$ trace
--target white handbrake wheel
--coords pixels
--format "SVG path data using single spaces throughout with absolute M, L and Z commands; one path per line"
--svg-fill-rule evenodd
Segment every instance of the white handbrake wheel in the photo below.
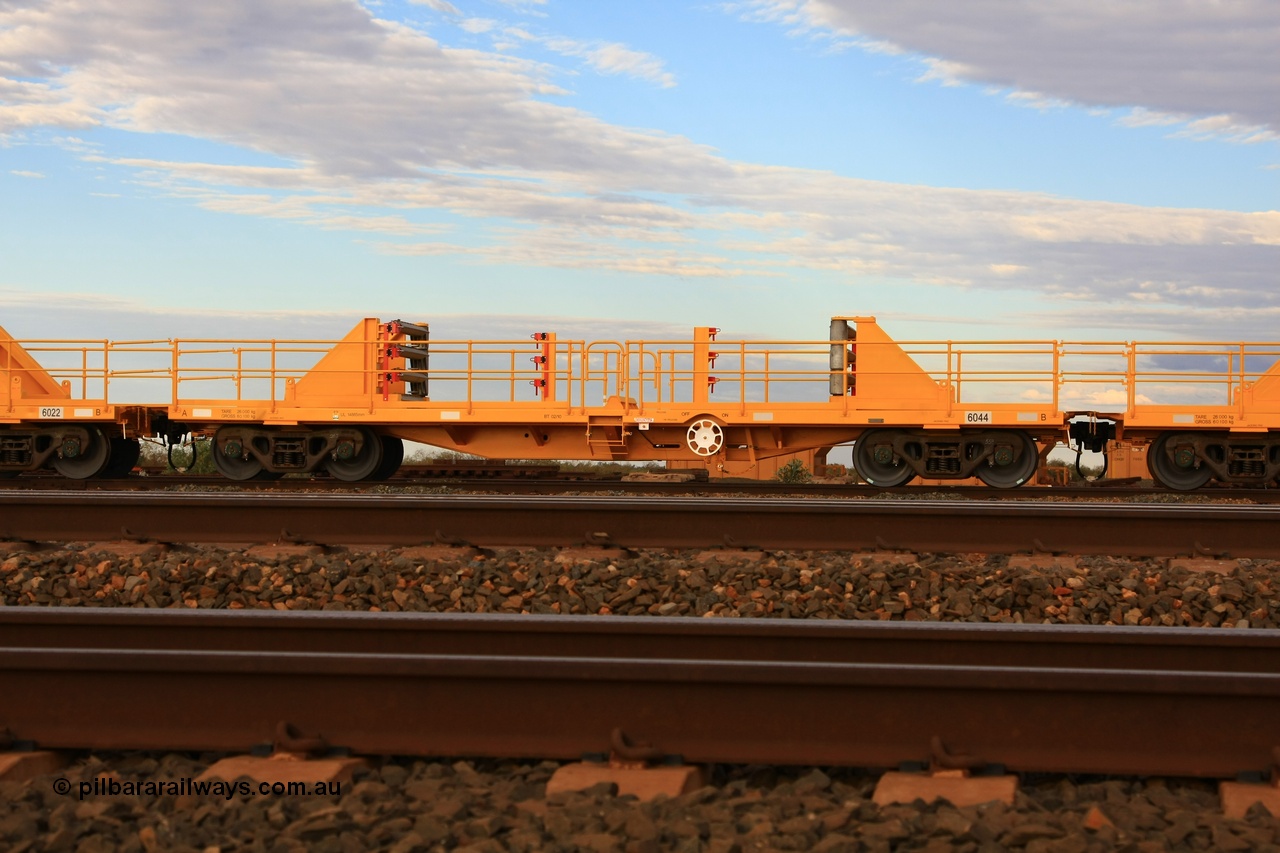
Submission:
M 696 420 L 689 426 L 686 438 L 689 448 L 697 455 L 706 457 L 714 455 L 720 451 L 724 444 L 724 432 L 720 424 L 709 418 L 701 418 Z

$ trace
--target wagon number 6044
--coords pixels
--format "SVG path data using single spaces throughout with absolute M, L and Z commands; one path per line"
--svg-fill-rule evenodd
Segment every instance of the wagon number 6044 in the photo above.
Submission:
M 990 424 L 992 421 L 992 413 L 989 411 L 970 411 L 966 413 L 966 423 L 971 424 Z

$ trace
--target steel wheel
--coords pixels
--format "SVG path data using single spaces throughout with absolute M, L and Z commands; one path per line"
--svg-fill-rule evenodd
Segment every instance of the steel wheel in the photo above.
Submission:
M 111 444 L 99 428 L 88 426 L 87 431 L 89 440 L 87 446 L 83 446 L 73 441 L 64 442 L 65 453 L 53 459 L 53 467 L 63 476 L 73 479 L 86 479 L 96 476 L 106 468 L 111 456 Z
M 110 441 L 110 460 L 101 473 L 101 477 L 115 479 L 127 477 L 140 458 L 141 450 L 141 444 L 137 439 L 113 438 Z
M 381 436 L 382 448 L 382 461 L 377 471 L 373 474 L 372 479 L 380 481 L 388 479 L 395 474 L 403 461 L 404 455 L 404 444 L 401 439 L 389 436 Z
M 209 451 L 213 454 L 214 465 L 218 472 L 229 479 L 240 481 L 260 478 L 266 473 L 262 464 L 258 459 L 249 453 L 247 448 L 243 447 L 238 437 L 224 441 L 216 434 Z
M 1195 458 L 1189 447 L 1180 455 L 1175 444 L 1172 457 L 1169 452 L 1170 444 L 1182 437 L 1189 438 L 1193 436 L 1183 433 L 1167 432 L 1161 434 L 1151 446 L 1148 455 L 1148 465 L 1153 478 L 1157 483 L 1167 488 L 1180 491 L 1190 491 L 1204 486 L 1212 477 L 1212 472 L 1205 464 L 1195 468 Z
M 369 479 L 380 470 L 384 457 L 382 438 L 366 428 L 360 428 L 362 447 L 347 458 L 330 458 L 325 464 L 329 473 L 337 479 L 350 482 Z M 343 446 L 341 441 L 335 455 L 340 454 Z
M 686 436 L 687 445 L 696 455 L 706 457 L 714 455 L 720 451 L 724 444 L 724 434 L 722 426 L 716 421 L 708 417 L 703 417 L 692 422 L 688 428 Z
M 892 487 L 906 484 L 916 476 L 916 471 L 894 450 L 893 443 L 898 434 L 891 430 L 872 430 L 863 433 L 855 442 L 853 450 L 853 460 L 854 466 L 861 478 L 870 484 L 885 487 Z
M 1007 451 L 1002 451 L 999 446 L 991 459 L 977 468 L 975 475 L 987 485 L 996 488 L 1013 488 L 1021 485 L 1034 477 L 1038 461 L 1038 445 L 1029 435 L 1021 431 L 1014 431 L 1007 434 L 1014 444 L 1014 458 L 1006 458 Z

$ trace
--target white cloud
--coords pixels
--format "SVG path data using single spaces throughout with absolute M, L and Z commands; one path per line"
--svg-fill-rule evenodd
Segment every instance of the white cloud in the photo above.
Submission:
M 1124 126 L 1137 128 L 1142 127 L 1165 127 L 1183 123 L 1185 118 L 1151 110 L 1139 107 L 1133 109 L 1118 119 L 1118 123 Z
M 549 38 L 540 40 L 547 48 L 561 55 L 582 58 L 592 67 L 604 74 L 628 76 L 654 83 L 664 88 L 670 88 L 676 86 L 676 79 L 674 75 L 666 71 L 662 60 L 650 54 L 634 50 L 620 43 L 585 42 L 564 38 Z
M 675 87 L 676 83 L 675 75 L 665 71 L 663 62 L 650 54 L 633 50 L 619 43 L 608 43 L 588 48 L 583 55 L 592 66 L 606 74 L 622 74 L 655 83 L 665 88 Z
M 1249 128 L 1280 132 L 1280 7 L 1274 0 L 1232 0 L 1228 2 L 1167 2 L 1163 0 L 1040 0 L 1034 3 L 1010 3 L 1005 0 L 968 0 L 962 3 L 938 3 L 933 0 L 744 0 L 731 6 L 755 19 L 778 22 L 792 31 L 887 43 L 925 58 L 930 79 L 971 81 L 1091 106 L 1140 109 L 1139 118 L 1151 112 L 1180 118 L 1212 117 L 1218 134 L 1234 141 L 1253 141 Z
M 460 28 L 467 32 L 474 34 L 479 34 L 489 32 L 499 25 L 498 22 L 492 19 L 480 18 L 466 18 L 459 23 Z
M 462 13 L 457 7 L 445 0 L 408 0 L 412 3 L 419 5 L 424 5 L 434 10 L 442 13 L 461 17 Z
M 42 179 L 46 177 L 43 173 L 29 170 L 10 170 L 10 174 L 20 177 L 35 179 Z

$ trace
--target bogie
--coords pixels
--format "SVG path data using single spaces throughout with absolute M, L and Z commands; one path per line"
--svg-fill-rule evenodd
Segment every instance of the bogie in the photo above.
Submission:
M 1280 436 L 1236 436 L 1213 433 L 1168 431 L 1158 436 L 1149 449 L 1148 463 L 1153 479 L 1158 483 L 1173 490 L 1188 491 L 1202 487 L 1213 480 L 1232 485 L 1271 485 L 1280 477 Z
M 215 466 L 220 473 L 233 480 L 274 479 L 289 473 L 311 473 L 326 470 L 338 480 L 356 481 L 389 477 L 398 468 L 404 454 L 401 440 L 380 436 L 367 427 L 350 427 L 319 430 L 279 430 L 270 428 L 226 425 L 217 430 L 211 445 Z
M 854 465 L 860 476 L 869 483 L 886 487 L 906 484 L 917 476 L 940 479 L 960 479 L 975 476 L 988 485 L 998 488 L 1013 488 L 1030 481 L 1034 475 L 1039 459 L 1037 444 L 1029 434 L 1020 430 L 985 430 L 946 435 L 907 430 L 878 429 L 867 431 L 855 442 L 853 456 Z

